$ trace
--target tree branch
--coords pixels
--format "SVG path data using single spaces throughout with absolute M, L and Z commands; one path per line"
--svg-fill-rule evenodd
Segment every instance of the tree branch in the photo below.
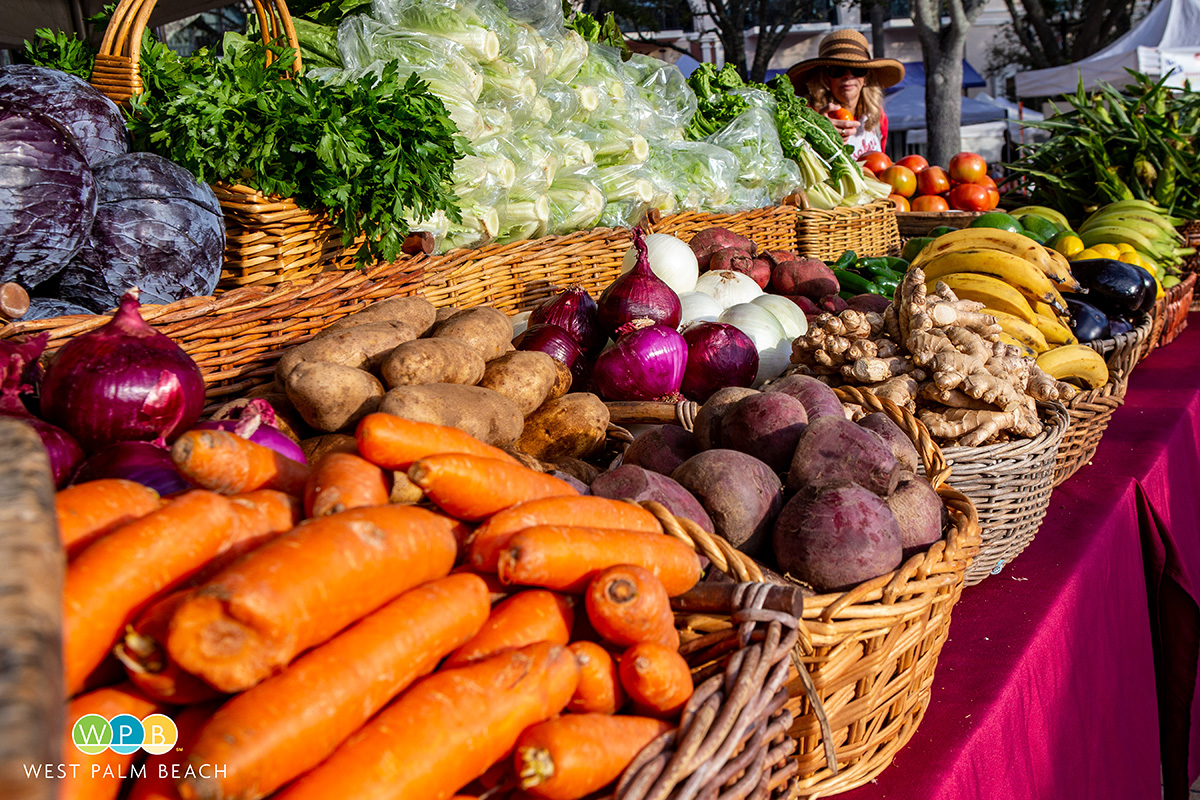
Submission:
M 1022 0 L 1022 4 L 1026 12 L 1026 18 L 1036 34 L 1041 47 L 1043 58 L 1047 65 L 1058 63 L 1061 52 L 1059 44 L 1046 16 L 1042 0 Z M 1032 53 L 1036 58 L 1036 54 Z

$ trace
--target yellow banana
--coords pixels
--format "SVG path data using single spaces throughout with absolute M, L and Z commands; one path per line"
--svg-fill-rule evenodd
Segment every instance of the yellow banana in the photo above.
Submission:
M 1056 272 L 1052 273 L 1048 271 L 1046 273 L 1058 290 L 1076 292 L 1081 290 L 1081 286 L 1071 273 L 1069 261 L 1065 255 L 1052 248 L 1045 248 L 1052 262 L 1056 264 L 1058 268 Z
M 1062 229 L 1070 229 L 1071 227 L 1067 218 L 1060 211 L 1044 206 L 1025 206 L 1009 211 L 1010 215 L 1019 219 L 1026 215 L 1030 215 L 1039 216 L 1056 224 Z
M 967 272 L 949 274 L 935 280 L 927 281 L 927 286 L 932 289 L 938 281 L 944 282 L 960 299 L 972 300 L 982 303 L 985 307 L 995 309 L 1020 318 L 1032 324 L 1034 320 L 1034 314 L 1028 302 L 1019 291 L 1004 281 L 986 274 Z
M 1022 355 L 1034 358 L 1038 356 L 1037 352 L 1027 345 L 1006 332 L 1002 332 L 997 336 L 1002 343 L 1014 346 L 1020 349 Z
M 1104 213 L 1098 212 L 1081 225 L 1078 232 L 1081 233 L 1102 227 L 1116 226 L 1130 229 L 1152 241 L 1161 238 L 1168 238 L 1174 240 L 1179 238 L 1178 231 L 1163 219 L 1155 215 L 1119 211 Z
M 1084 232 L 1080 232 L 1080 237 L 1086 248 L 1096 244 L 1105 243 L 1115 244 L 1126 243 L 1138 250 L 1153 253 L 1158 253 L 1159 247 L 1156 243 L 1135 230 L 1123 226 L 1111 225 L 1093 227 Z
M 1049 350 L 1050 346 L 1043 335 L 1035 326 L 1009 314 L 989 308 L 984 308 L 983 313 L 990 314 L 995 317 L 1002 330 L 1038 353 Z
M 1029 297 L 1036 298 L 1066 313 L 1066 306 L 1060 294 L 1048 277 L 1031 262 L 1017 255 L 989 248 L 957 250 L 936 255 L 921 265 L 927 283 L 954 273 L 976 273 L 990 275 L 1007 283 Z M 943 238 L 939 237 L 931 246 Z
M 1064 268 L 1050 255 L 1051 251 L 1024 235 L 1001 229 L 983 228 L 964 228 L 940 236 L 924 248 L 912 262 L 910 266 L 919 266 L 940 255 L 968 249 L 992 249 L 1018 256 L 1030 262 L 1055 282 L 1071 283 L 1070 268 Z
M 1051 377 L 1057 380 L 1072 380 L 1084 382 L 1091 388 L 1100 388 L 1108 382 L 1109 374 L 1104 358 L 1092 348 L 1082 344 L 1069 344 L 1050 349 L 1037 356 L 1037 365 Z
M 1075 344 L 1079 342 L 1068 326 L 1063 324 L 1046 305 L 1047 309 L 1051 311 L 1051 315 L 1034 314 L 1033 324 L 1051 346 L 1067 344 Z

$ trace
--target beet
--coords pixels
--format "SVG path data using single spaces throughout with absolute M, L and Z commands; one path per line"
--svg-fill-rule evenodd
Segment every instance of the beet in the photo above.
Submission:
M 881 411 L 868 414 L 858 421 L 859 425 L 875 434 L 889 449 L 900 464 L 902 468 L 909 472 L 917 473 L 920 465 L 920 457 L 909 436 L 886 414 Z
M 782 506 L 782 486 L 778 476 L 767 464 L 748 454 L 729 449 L 718 448 L 701 452 L 678 467 L 670 476 L 696 497 L 712 519 L 716 532 L 736 548 L 749 555 L 756 555 L 766 544 L 775 518 Z
M 664 424 L 655 427 L 639 436 L 631 443 L 622 456 L 622 463 L 636 465 L 660 474 L 669 475 L 681 464 L 699 451 L 699 445 L 693 433 L 678 425 Z
M 890 450 L 874 434 L 842 416 L 825 415 L 811 421 L 797 443 L 787 478 L 787 491 L 792 492 L 817 488 L 833 482 L 851 481 L 883 497 L 890 495 L 899 481 L 902 469 Z
M 837 294 L 830 294 L 820 298 L 817 302 L 818 308 L 829 313 L 838 314 L 849 307 L 847 302 Z
M 717 448 L 722 446 L 721 427 L 722 418 L 733 404 L 745 397 L 760 393 L 755 389 L 744 387 L 725 387 L 716 391 L 706 400 L 697 413 L 693 423 L 693 431 L 701 450 Z
M 841 402 L 830 387 L 814 377 L 798 374 L 793 374 L 779 379 L 764 387 L 764 392 L 781 392 L 791 396 L 803 403 L 809 422 L 821 415 L 832 415 L 845 418 L 845 413 Z
M 923 551 L 942 538 L 945 520 L 945 507 L 940 497 L 929 482 L 921 476 L 909 474 L 902 479 L 886 502 L 896 519 L 900 529 L 904 558 Z
M 882 314 L 891 303 L 892 299 L 882 295 L 868 293 L 851 296 L 846 302 L 848 308 L 866 313 L 878 313 Z
M 795 447 L 809 420 L 803 404 L 795 398 L 781 392 L 748 395 L 731 406 L 722 419 L 721 430 L 722 446 L 752 455 L 764 462 L 775 472 L 781 473 L 789 468 Z
M 712 535 L 716 533 L 714 523 L 698 500 L 676 481 L 669 477 L 631 464 L 624 464 L 611 471 L 600 475 L 590 485 L 591 495 L 616 499 L 627 499 L 635 501 L 652 500 L 660 503 L 676 516 L 690 519 Z

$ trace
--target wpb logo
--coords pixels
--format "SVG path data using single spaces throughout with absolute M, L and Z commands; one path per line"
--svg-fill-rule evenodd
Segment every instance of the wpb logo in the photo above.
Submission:
M 163 714 L 151 714 L 140 720 L 131 714 L 119 714 L 109 719 L 97 714 L 88 714 L 78 719 L 72 729 L 72 739 L 78 750 L 86 755 L 97 755 L 109 749 L 118 754 L 129 755 L 141 749 L 150 754 L 159 755 L 169 752 L 175 745 L 178 739 L 178 730 L 173 720 Z

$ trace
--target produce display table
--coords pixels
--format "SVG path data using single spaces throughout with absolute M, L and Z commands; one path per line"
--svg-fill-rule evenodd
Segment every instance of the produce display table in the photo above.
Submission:
M 1200 641 L 1200 320 L 1196 319 L 1173 345 L 1152 354 L 1132 375 L 1125 405 L 1117 410 L 1092 463 L 1055 490 L 1044 525 L 1020 559 L 963 593 L 937 668 L 931 705 L 917 734 L 874 783 L 840 796 L 848 800 L 954 800 L 1160 798 L 1160 757 L 1168 800 L 1188 797 L 1188 786 L 1200 773 L 1200 710 L 1197 706 L 1197 657 Z

